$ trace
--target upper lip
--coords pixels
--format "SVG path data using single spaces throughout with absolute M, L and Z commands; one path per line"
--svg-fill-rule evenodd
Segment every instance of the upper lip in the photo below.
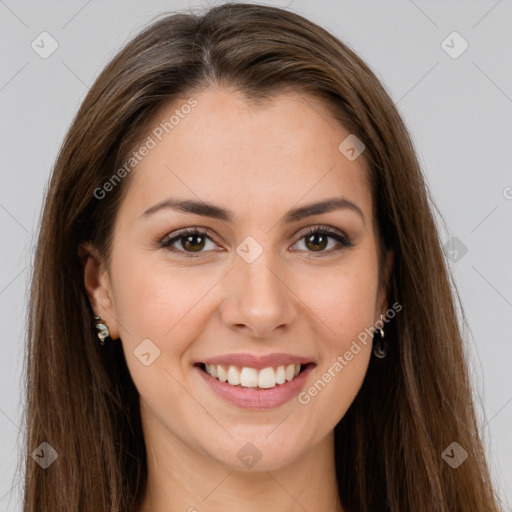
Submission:
M 196 361 L 195 364 L 206 363 L 204 364 L 229 365 L 244 367 L 248 367 L 257 369 L 261 369 L 273 366 L 293 364 L 303 364 L 314 363 L 311 359 L 291 354 L 283 353 L 278 353 L 263 355 L 257 355 L 245 353 L 233 354 L 226 354 Z

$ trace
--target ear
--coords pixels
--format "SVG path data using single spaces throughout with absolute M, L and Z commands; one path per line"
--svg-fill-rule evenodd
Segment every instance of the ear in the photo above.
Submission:
M 111 339 L 119 339 L 119 331 L 118 324 L 116 320 L 115 307 L 110 281 L 107 269 L 103 259 L 96 248 L 88 242 L 84 242 L 79 245 L 78 250 L 78 255 L 82 264 L 84 283 L 90 303 L 95 315 L 100 317 L 107 325 L 109 329 Z
M 380 321 L 381 315 L 385 317 L 385 315 L 389 307 L 388 300 L 388 294 L 390 281 L 390 277 L 393 269 L 394 261 L 394 252 L 391 248 L 387 252 L 387 256 L 384 269 L 383 268 L 384 277 L 384 281 L 385 285 L 382 287 L 380 287 L 380 291 L 379 296 L 377 303 L 377 312 L 379 315 L 378 321 L 379 319 Z

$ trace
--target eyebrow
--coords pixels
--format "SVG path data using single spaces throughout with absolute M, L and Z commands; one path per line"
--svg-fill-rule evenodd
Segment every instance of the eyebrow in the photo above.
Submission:
M 155 213 L 164 209 L 171 209 L 182 212 L 189 213 L 212 218 L 228 222 L 234 221 L 234 213 L 229 210 L 205 201 L 199 201 L 187 199 L 181 200 L 169 198 L 162 201 L 150 207 L 139 217 L 146 218 Z M 283 221 L 287 224 L 299 221 L 310 216 L 323 214 L 338 210 L 351 210 L 359 215 L 365 224 L 365 217 L 361 209 L 353 202 L 345 198 L 330 198 L 325 200 L 292 209 L 283 216 Z

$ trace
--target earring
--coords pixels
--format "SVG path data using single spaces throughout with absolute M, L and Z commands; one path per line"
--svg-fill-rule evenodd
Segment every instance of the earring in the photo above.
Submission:
M 110 333 L 107 324 L 103 321 L 102 321 L 100 317 L 96 316 L 95 315 L 94 319 L 96 322 L 95 327 L 97 331 L 97 335 L 100 341 L 100 344 L 103 345 L 105 344 L 105 338 L 110 337 Z
M 388 349 L 388 345 L 384 338 L 384 332 L 382 328 L 378 328 L 374 333 L 373 344 L 373 353 L 377 358 L 381 359 L 387 356 Z M 379 332 L 379 337 L 376 339 L 375 333 Z

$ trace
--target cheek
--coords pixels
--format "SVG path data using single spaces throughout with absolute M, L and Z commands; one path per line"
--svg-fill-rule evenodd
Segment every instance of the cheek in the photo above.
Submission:
M 117 319 L 121 325 L 120 329 L 124 334 L 123 341 L 141 339 L 151 337 L 163 341 L 171 336 L 173 331 L 181 329 L 193 311 L 196 304 L 207 295 L 208 291 L 216 282 L 211 273 L 201 273 L 197 270 L 181 267 L 175 263 L 171 264 L 163 258 L 157 260 L 141 255 L 126 255 L 117 257 L 115 280 L 115 306 Z
M 197 303 L 213 284 L 211 276 L 200 280 L 190 280 L 191 274 L 163 262 L 156 262 L 150 258 L 133 254 L 129 255 L 119 250 L 112 266 L 115 270 L 114 283 L 114 297 L 116 318 L 118 322 L 125 357 L 131 376 L 142 398 L 156 411 L 164 403 L 171 402 L 185 406 L 187 401 L 183 401 L 180 383 L 184 381 L 187 369 L 181 366 L 180 360 L 193 339 L 199 336 L 201 328 L 197 315 Z
M 332 270 L 329 274 L 320 272 L 316 275 L 302 281 L 300 295 L 306 305 L 308 305 L 325 325 L 325 333 L 327 337 L 336 348 L 341 348 L 353 338 L 366 328 L 373 326 L 376 319 L 375 314 L 378 280 L 377 263 L 371 252 L 360 251 L 351 258 L 350 262 L 343 266 Z
M 133 347 L 146 338 L 154 339 L 160 346 L 165 346 L 171 337 L 175 351 L 179 353 L 180 334 L 187 330 L 192 337 L 195 330 L 199 331 L 208 313 L 212 315 L 216 296 L 219 300 L 218 308 L 223 299 L 215 294 L 215 288 L 223 272 L 208 271 L 204 268 L 171 263 L 164 258 L 151 258 L 146 255 L 119 250 L 113 256 L 115 309 L 123 342 Z M 288 274 L 286 280 L 293 291 L 289 297 L 302 312 L 310 325 L 332 350 L 339 350 L 366 328 L 374 324 L 377 277 L 376 259 L 372 251 L 361 249 L 352 253 L 342 264 L 328 268 L 313 267 L 296 269 Z M 221 288 L 229 284 L 224 281 Z
M 359 392 L 367 371 L 372 351 L 372 335 L 369 329 L 375 322 L 375 307 L 377 283 L 377 270 L 372 265 L 373 260 L 361 258 L 358 264 L 339 272 L 326 281 L 320 279 L 314 291 L 304 288 L 304 300 L 319 319 L 316 322 L 316 337 L 320 358 L 316 377 L 299 397 L 299 403 L 303 404 L 317 426 L 319 432 L 324 432 L 326 428 L 333 428 L 345 414 Z
M 320 359 L 317 384 L 305 392 L 304 403 L 314 402 L 312 407 L 322 411 L 322 415 L 328 414 L 333 426 L 346 411 L 356 396 L 365 377 L 372 351 L 372 333 L 370 329 L 377 319 L 375 313 L 378 279 L 378 270 L 376 257 L 372 251 L 358 251 L 343 268 L 333 269 L 330 276 L 320 273 L 317 280 L 307 279 L 301 291 L 304 301 L 318 317 L 316 337 L 318 344 Z M 316 282 L 315 288 L 310 286 L 310 282 Z

